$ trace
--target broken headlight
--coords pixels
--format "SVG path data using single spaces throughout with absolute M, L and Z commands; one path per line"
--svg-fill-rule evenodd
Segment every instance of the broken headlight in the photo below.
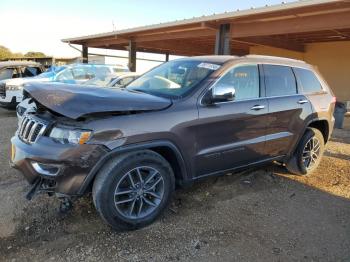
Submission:
M 50 137 L 56 141 L 61 143 L 64 144 L 82 144 L 86 143 L 89 139 L 92 133 L 92 132 L 88 130 L 68 129 L 69 128 L 54 127 L 51 131 L 49 137 Z

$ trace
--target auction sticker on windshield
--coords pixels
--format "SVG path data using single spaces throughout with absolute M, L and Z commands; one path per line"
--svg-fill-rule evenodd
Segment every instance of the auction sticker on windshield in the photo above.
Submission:
M 220 65 L 208 63 L 203 63 L 205 62 L 201 63 L 196 67 L 208 69 L 210 70 L 214 70 L 214 71 L 220 68 Z

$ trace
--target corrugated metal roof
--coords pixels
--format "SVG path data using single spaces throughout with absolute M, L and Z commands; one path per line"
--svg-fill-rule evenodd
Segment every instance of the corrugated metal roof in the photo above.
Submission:
M 282 2 L 282 4 L 275 5 L 249 9 L 240 11 L 240 10 L 218 14 L 211 15 L 198 17 L 170 22 L 138 27 L 115 31 L 103 33 L 71 38 L 62 39 L 63 42 L 69 42 L 86 40 L 90 39 L 106 37 L 132 33 L 149 30 L 190 24 L 203 22 L 207 22 L 226 19 L 241 18 L 241 17 L 253 15 L 285 10 L 297 8 L 307 7 L 315 5 L 326 4 L 338 2 L 343 2 L 340 0 L 301 0 L 294 2 L 286 3 Z

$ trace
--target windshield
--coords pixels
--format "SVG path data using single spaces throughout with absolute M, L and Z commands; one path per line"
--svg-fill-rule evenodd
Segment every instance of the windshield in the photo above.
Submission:
M 203 80 L 210 74 L 220 68 L 220 65 L 191 59 L 182 59 L 165 63 L 150 71 L 134 81 L 130 83 L 127 87 L 128 90 L 132 90 L 139 91 L 155 95 L 173 98 L 178 98 L 183 96 L 195 88 L 195 86 Z

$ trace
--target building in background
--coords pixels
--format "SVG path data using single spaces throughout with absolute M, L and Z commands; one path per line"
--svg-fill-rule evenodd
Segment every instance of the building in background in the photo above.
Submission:
M 97 48 L 115 50 L 123 50 L 128 52 L 128 63 L 131 70 L 136 71 L 137 53 L 144 52 L 163 54 L 168 61 L 169 55 L 189 56 L 206 55 L 241 55 L 254 54 L 278 56 L 299 59 L 316 66 L 333 89 L 338 100 L 345 102 L 350 101 L 350 75 L 349 71 L 350 65 L 350 1 L 332 0 L 310 0 L 306 1 L 298 1 L 277 5 L 212 15 L 153 25 L 67 39 L 61 41 L 82 46 L 82 54 L 87 58 L 89 48 Z

